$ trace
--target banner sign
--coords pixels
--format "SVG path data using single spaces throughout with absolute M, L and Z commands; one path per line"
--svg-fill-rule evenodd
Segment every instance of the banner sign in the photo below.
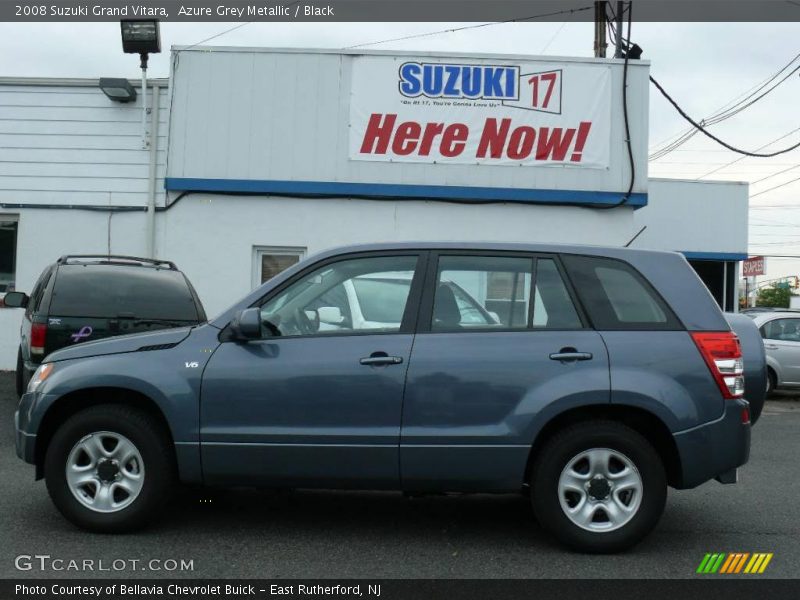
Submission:
M 455 62 L 450 59 L 405 60 L 387 56 L 360 56 L 353 59 L 350 98 L 349 159 L 363 161 L 576 167 L 603 169 L 608 167 L 610 158 L 611 72 L 607 64 L 523 62 Z
M 743 276 L 746 277 L 765 275 L 765 260 L 763 256 L 758 256 L 749 258 L 743 261 Z

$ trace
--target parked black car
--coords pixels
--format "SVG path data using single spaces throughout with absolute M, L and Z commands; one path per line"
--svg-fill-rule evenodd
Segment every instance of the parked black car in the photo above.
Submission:
M 199 297 L 188 279 L 172 262 L 125 256 L 91 255 L 63 256 L 43 271 L 29 296 L 22 292 L 9 292 L 5 297 L 6 306 L 26 308 L 21 328 L 21 339 L 17 362 L 16 388 L 18 396 L 24 392 L 32 374 L 47 355 L 63 347 L 112 336 L 196 324 L 206 321 L 206 316 Z

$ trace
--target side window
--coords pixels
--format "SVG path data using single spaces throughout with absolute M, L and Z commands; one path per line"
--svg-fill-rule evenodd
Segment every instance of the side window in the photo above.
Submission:
M 265 302 L 261 307 L 262 320 L 275 328 L 284 336 L 293 336 L 358 333 L 368 332 L 385 333 L 399 332 L 405 314 L 418 257 L 416 255 L 361 258 L 342 261 L 324 266 L 304 276 Z
M 762 328 L 762 334 L 764 338 L 768 339 L 784 341 L 800 342 L 800 319 L 790 318 L 788 319 L 779 319 L 773 320 L 765 324 Z
M 36 283 L 31 293 L 26 311 L 26 315 L 30 317 L 34 313 L 39 311 L 43 296 L 52 274 L 53 270 L 52 268 L 48 268 L 40 277 Z
M 565 255 L 563 259 L 573 283 L 588 313 L 597 329 L 616 330 L 679 330 L 681 326 L 676 317 L 647 281 L 638 272 L 625 262 L 619 260 L 587 256 Z
M 582 328 L 582 323 L 564 282 L 553 259 L 538 259 L 537 263 L 534 296 L 533 324 L 534 328 L 555 329 L 575 329 Z
M 441 256 L 439 260 L 431 326 L 431 331 L 447 331 L 486 328 L 526 329 L 528 324 L 531 282 L 532 260 L 527 258 L 480 256 Z

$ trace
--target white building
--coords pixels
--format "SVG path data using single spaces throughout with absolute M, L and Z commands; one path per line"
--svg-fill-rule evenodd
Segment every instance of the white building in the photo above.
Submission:
M 67 253 L 127 254 L 171 259 L 190 277 L 210 316 L 293 261 L 332 246 L 383 240 L 499 240 L 624 245 L 638 234 L 631 246 L 684 251 L 724 308 L 733 309 L 738 262 L 747 255 L 747 188 L 745 184 L 647 180 L 648 62 L 630 61 L 627 74 L 628 118 L 635 175 L 632 191 L 622 103 L 623 62 L 619 60 L 460 55 L 191 47 L 174 49 L 171 79 L 149 81 L 148 147 L 142 147 L 141 96 L 126 105 L 110 101 L 93 80 L 0 79 L 0 278 L 27 292 L 46 265 Z M 15 368 L 21 310 L 0 309 L 0 369 Z

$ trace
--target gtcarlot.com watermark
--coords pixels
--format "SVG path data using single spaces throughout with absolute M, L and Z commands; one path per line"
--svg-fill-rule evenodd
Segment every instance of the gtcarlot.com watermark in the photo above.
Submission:
M 14 563 L 16 569 L 20 571 L 93 572 L 129 572 L 133 571 L 176 572 L 194 571 L 194 559 L 187 559 L 157 558 L 144 560 L 138 559 L 67 559 L 44 554 L 29 555 L 23 554 L 16 556 Z

